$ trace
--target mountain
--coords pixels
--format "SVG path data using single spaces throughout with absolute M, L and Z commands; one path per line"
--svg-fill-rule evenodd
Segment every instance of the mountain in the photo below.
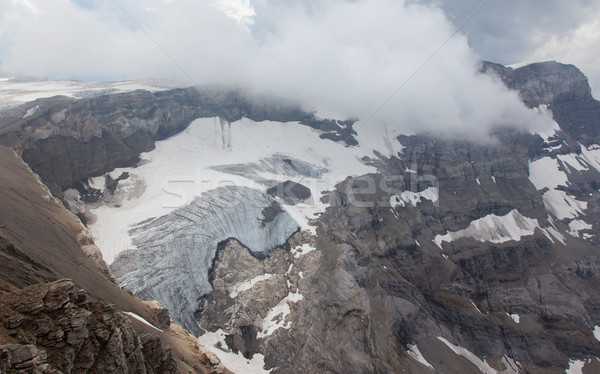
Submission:
M 4 149 L 8 163 L 1 188 L 11 193 L 2 203 L 7 212 L 2 233 L 21 252 L 2 251 L 11 261 L 3 278 L 7 294 L 30 284 L 68 278 L 99 300 L 112 303 L 159 326 L 160 314 L 115 285 L 112 279 L 139 298 L 156 301 L 226 367 L 234 372 L 318 372 L 497 373 L 597 372 L 600 366 L 600 318 L 598 237 L 600 213 L 600 103 L 593 98 L 586 78 L 576 67 L 552 62 L 537 63 L 515 69 L 484 61 L 480 69 L 519 93 L 525 105 L 554 119 L 552 131 L 536 133 L 513 128 L 497 128 L 489 142 L 441 138 L 434 135 L 395 135 L 385 126 L 359 127 L 354 120 L 322 119 L 291 104 L 248 96 L 234 90 L 216 87 L 111 93 L 79 98 L 57 96 L 38 100 L 0 111 L 0 143 L 16 150 Z M 58 227 L 69 235 L 60 243 L 50 235 Z M 40 176 L 45 191 L 18 157 Z M 83 275 L 67 260 L 81 261 Z M 88 227 L 64 210 L 63 203 Z M 10 176 L 11 170 L 22 170 L 22 175 Z

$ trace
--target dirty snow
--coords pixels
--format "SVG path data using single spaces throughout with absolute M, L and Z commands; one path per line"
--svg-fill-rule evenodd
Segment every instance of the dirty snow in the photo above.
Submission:
M 290 321 L 286 321 L 286 317 L 291 313 L 289 302 L 297 303 L 299 301 L 303 299 L 303 295 L 297 292 L 293 293 L 289 292 L 287 296 L 280 301 L 275 307 L 271 308 L 261 323 L 260 330 L 257 334 L 257 338 L 260 339 L 270 335 L 279 328 L 287 329 L 291 328 L 292 322 Z
M 250 360 L 243 356 L 241 352 L 235 353 L 229 349 L 225 341 L 226 334 L 220 329 L 215 332 L 206 332 L 201 336 L 196 339 L 209 351 L 216 355 L 225 367 L 234 373 L 239 374 L 258 374 L 269 373 L 272 371 L 264 369 L 265 364 L 263 355 L 259 353 L 255 353 Z
M 455 354 L 462 356 L 478 367 L 481 372 L 485 374 L 497 374 L 496 370 L 489 366 L 486 362 L 481 360 L 474 354 L 465 348 L 455 345 L 451 343 L 443 337 L 438 337 L 438 339 L 448 346 Z
M 392 195 L 390 198 L 390 205 L 394 208 L 399 207 L 397 206 L 404 207 L 408 203 L 415 207 L 420 203 L 422 198 L 433 202 L 437 202 L 439 197 L 439 190 L 435 187 L 430 187 L 420 192 L 405 191 L 398 195 Z
M 125 314 L 143 323 L 156 330 L 161 331 L 163 331 L 150 323 L 142 317 L 134 313 L 130 312 L 122 312 Z
M 417 344 L 411 345 L 409 343 L 407 352 L 409 355 L 420 363 L 432 369 L 433 370 L 434 369 L 432 365 L 426 360 L 418 348 Z
M 24 119 L 29 117 L 33 115 L 39 111 L 40 110 L 40 106 L 38 105 L 35 106 L 27 110 L 25 114 L 24 114 L 22 118 Z
M 257 283 L 270 279 L 274 274 L 264 274 L 253 278 L 247 281 L 239 283 L 232 287 L 228 289 L 230 298 L 236 298 L 240 293 L 250 289 Z
M 299 258 L 299 257 L 308 253 L 316 250 L 317 249 L 307 243 L 306 243 L 301 246 L 298 246 L 293 249 L 292 249 L 291 253 L 293 254 L 295 258 Z

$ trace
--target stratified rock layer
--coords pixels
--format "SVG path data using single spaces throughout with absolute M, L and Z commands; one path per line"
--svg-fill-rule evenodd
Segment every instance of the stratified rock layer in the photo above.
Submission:
M 150 334 L 137 335 L 126 316 L 115 310 L 115 306 L 101 302 L 88 302 L 85 290 L 77 290 L 71 280 L 61 280 L 51 283 L 38 285 L 0 295 L 0 317 L 3 342 L 0 346 L 0 370 L 4 373 L 68 373 L 75 372 L 98 373 L 177 373 L 177 368 L 169 350 L 165 350 L 157 337 Z

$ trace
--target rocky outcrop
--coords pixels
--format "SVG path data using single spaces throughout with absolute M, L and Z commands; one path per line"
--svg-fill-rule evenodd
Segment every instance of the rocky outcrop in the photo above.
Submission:
M 3 373 L 66 373 L 77 372 L 100 373 L 174 373 L 178 372 L 170 351 L 164 348 L 156 336 L 149 334 L 139 335 L 135 332 L 126 316 L 116 310 L 114 305 L 87 300 L 86 291 L 76 289 L 73 283 L 67 279 L 50 283 L 38 285 L 0 295 L 0 316 L 2 335 L 6 337 L 0 347 L 0 367 Z

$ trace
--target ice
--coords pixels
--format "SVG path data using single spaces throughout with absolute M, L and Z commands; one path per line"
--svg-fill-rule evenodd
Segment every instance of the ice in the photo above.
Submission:
M 433 366 L 426 360 L 418 348 L 417 344 L 411 345 L 409 343 L 407 353 L 413 358 L 422 364 L 434 370 Z
M 127 315 L 128 315 L 137 320 L 151 327 L 156 330 L 161 331 L 163 331 L 150 323 L 142 317 L 134 313 L 130 312 L 122 312 Z
M 465 348 L 455 345 L 451 343 L 443 337 L 438 337 L 438 339 L 448 346 L 455 354 L 462 356 L 478 367 L 481 372 L 485 374 L 496 374 L 497 372 L 484 361 L 480 359 L 474 354 Z
M 236 298 L 239 293 L 243 292 L 252 288 L 256 283 L 264 281 L 270 279 L 274 274 L 264 274 L 253 278 L 247 281 L 237 284 L 229 289 L 229 296 L 232 298 Z
M 442 248 L 442 242 L 451 242 L 461 238 L 471 238 L 483 242 L 501 243 L 513 240 L 518 241 L 524 236 L 533 235 L 536 229 L 541 229 L 539 225 L 538 220 L 522 216 L 517 210 L 513 210 L 504 216 L 498 216 L 491 214 L 479 219 L 472 221 L 466 229 L 454 232 L 448 232 L 444 235 L 438 235 L 433 239 L 437 246 Z
M 220 329 L 215 332 L 205 332 L 202 336 L 198 337 L 198 341 L 209 351 L 216 355 L 224 366 L 232 372 L 238 374 L 258 374 L 269 373 L 272 371 L 264 369 L 265 364 L 263 355 L 259 353 L 255 353 L 250 360 L 243 356 L 241 352 L 235 353 L 227 348 L 227 345 L 225 340 L 226 334 Z

